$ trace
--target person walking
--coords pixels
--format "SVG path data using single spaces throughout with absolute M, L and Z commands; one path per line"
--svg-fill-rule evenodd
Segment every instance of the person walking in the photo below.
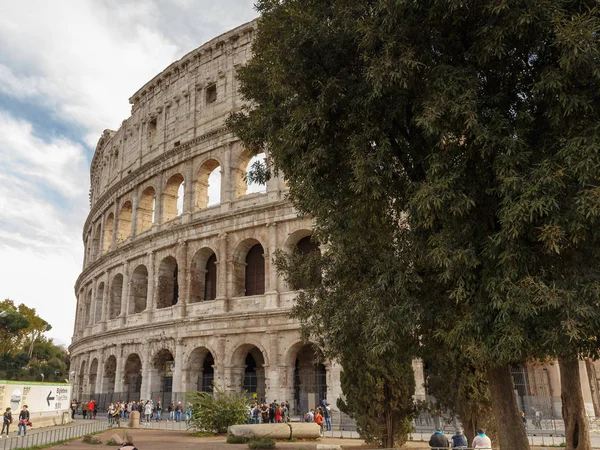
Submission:
M 449 440 L 442 432 L 438 427 L 435 431 L 431 437 L 429 442 L 429 446 L 433 449 L 447 449 L 449 446 Z
M 491 450 L 492 446 L 490 438 L 486 435 L 484 429 L 480 428 L 477 430 L 477 434 L 473 440 L 472 447 L 474 449 L 484 449 Z
M 27 432 L 27 426 L 30 422 L 30 414 L 28 410 L 28 406 L 27 405 L 23 405 L 23 407 L 19 415 L 18 430 L 18 436 L 22 435 L 21 434 L 21 430 L 23 430 L 23 436 L 25 436 Z
M 6 434 L 8 439 L 9 428 L 10 424 L 11 424 L 13 419 L 12 418 L 11 408 L 7 407 L 4 414 L 3 415 L 3 424 L 2 429 L 0 433 L 0 437 L 1 439 L 5 429 L 6 429 Z
M 455 434 L 455 435 L 452 436 L 452 448 L 466 448 L 468 447 L 468 443 L 466 438 L 463 434 L 462 430 L 458 429 Z
M 115 405 L 115 408 L 113 413 L 113 417 L 114 421 L 120 429 L 120 421 L 122 412 L 121 409 L 121 403 L 117 402 Z

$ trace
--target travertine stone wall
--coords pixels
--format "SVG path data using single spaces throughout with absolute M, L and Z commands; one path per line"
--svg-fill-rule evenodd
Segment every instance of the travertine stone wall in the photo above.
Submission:
M 76 282 L 77 316 L 70 352 L 75 397 L 81 400 L 107 393 L 127 393 L 130 398 L 149 398 L 169 391 L 178 392 L 200 389 L 212 380 L 219 389 L 239 391 L 253 385 L 260 398 L 296 401 L 302 409 L 312 404 L 312 399 L 325 396 L 332 405 L 340 394 L 338 365 L 330 362 L 313 365 L 314 356 L 300 339 L 298 324 L 287 316 L 295 294 L 277 275 L 271 259 L 276 249 L 292 250 L 300 239 L 311 235 L 311 220 L 299 218 L 285 197 L 285 184 L 281 178 L 270 179 L 264 193 L 246 194 L 245 173 L 251 156 L 224 125 L 228 114 L 241 108 L 235 71 L 248 60 L 255 24 L 251 22 L 221 35 L 172 64 L 131 96 L 132 112 L 117 131 L 106 130 L 100 138 L 91 166 L 90 212 L 84 227 L 85 258 L 81 275 Z M 247 296 L 248 253 L 257 243 L 262 246 L 264 258 L 264 294 Z M 221 170 L 220 203 L 207 207 L 208 175 L 219 166 Z M 207 283 L 214 284 L 214 299 L 205 300 Z M 315 369 L 310 373 L 298 373 L 308 362 Z M 183 182 L 183 198 L 178 198 L 178 187 Z M 209 267 L 216 273 L 209 281 Z

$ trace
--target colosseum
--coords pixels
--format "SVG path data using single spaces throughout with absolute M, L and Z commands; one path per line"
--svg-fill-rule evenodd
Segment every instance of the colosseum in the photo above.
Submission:
M 251 155 L 225 125 L 227 116 L 241 107 L 235 71 L 249 59 L 255 23 L 251 22 L 221 35 L 183 57 L 154 78 L 131 97 L 132 112 L 117 131 L 105 130 L 98 143 L 91 165 L 90 211 L 84 226 L 85 257 L 82 271 L 76 283 L 77 309 L 74 333 L 70 350 L 74 396 L 81 400 L 98 397 L 103 405 L 112 399 L 179 399 L 185 391 L 214 389 L 255 393 L 259 399 L 288 400 L 297 413 L 324 399 L 333 402 L 340 394 L 339 365 L 316 361 L 312 346 L 301 341 L 298 323 L 288 317 L 295 293 L 277 274 L 270 257 L 276 249 L 310 251 L 316 247 L 311 241 L 311 220 L 299 218 L 285 197 L 286 187 L 282 178 L 273 178 L 265 185 L 247 185 L 246 174 L 253 161 L 265 155 Z

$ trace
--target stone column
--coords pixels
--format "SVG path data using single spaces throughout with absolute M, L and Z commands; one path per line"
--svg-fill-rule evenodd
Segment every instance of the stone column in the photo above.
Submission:
M 582 389 L 583 398 L 587 415 L 590 417 L 595 417 L 595 414 L 590 385 L 590 383 L 585 363 L 585 361 L 580 360 L 579 362 L 580 382 Z
M 172 391 L 177 393 L 181 392 L 185 392 L 185 383 L 183 375 L 184 357 L 184 346 L 183 339 L 178 339 L 176 342 L 176 346 L 174 358 L 175 358 L 175 367 L 173 377 Z
M 74 324 L 73 335 L 76 336 L 78 335 L 80 329 L 81 311 L 81 305 L 83 302 L 82 298 L 83 296 L 83 290 L 82 288 L 76 298 L 76 314 Z
M 145 313 L 146 317 L 146 322 L 151 322 L 154 307 L 155 303 L 154 295 L 155 291 L 155 276 L 154 274 L 155 256 L 153 252 L 148 252 L 147 255 L 148 284 L 147 296 L 147 300 Z
M 155 219 L 152 227 L 159 225 L 163 223 L 163 205 L 164 177 L 162 173 L 157 177 L 157 182 L 155 194 Z
M 231 207 L 231 203 L 235 200 L 236 173 L 232 167 L 232 163 L 235 144 L 232 143 L 221 155 L 222 159 L 221 178 L 221 193 L 220 200 L 221 206 L 224 211 L 228 211 Z
M 97 394 L 102 393 L 103 386 L 103 375 L 104 371 L 103 371 L 105 359 L 104 354 L 105 356 L 105 350 L 106 349 L 102 348 L 98 357 L 98 368 L 96 378 L 96 382 L 94 388 L 94 393 Z
M 326 365 L 327 394 L 327 402 L 331 404 L 331 405 L 335 405 L 338 398 L 342 396 L 341 384 L 340 380 L 341 366 L 336 362 L 331 362 Z
M 223 301 L 223 311 L 228 311 L 227 304 L 228 295 L 227 290 L 227 266 L 228 268 L 227 259 L 228 259 L 227 252 L 227 243 L 228 235 L 224 231 L 218 234 L 219 242 L 219 246 L 217 258 L 217 280 L 216 299 Z
M 92 328 L 96 322 L 95 314 L 96 308 L 96 303 L 97 291 L 98 281 L 95 277 L 92 282 L 91 292 L 92 292 L 89 315 L 89 321 L 86 325 L 86 327 Z
M 118 223 L 118 202 L 116 198 L 115 199 L 113 207 L 113 231 L 111 243 L 111 250 L 112 250 L 116 249 L 117 243 L 117 237 L 118 233 L 117 229 Z
M 101 231 L 100 236 L 99 251 L 97 256 L 100 257 L 104 254 L 104 245 L 105 225 L 105 214 L 102 214 L 101 219 L 100 217 Z
M 142 353 L 143 358 L 142 363 L 142 381 L 140 391 L 140 398 L 145 400 L 151 398 L 152 382 L 152 376 L 151 357 L 150 353 L 151 349 L 149 343 L 144 343 Z
M 267 225 L 268 235 L 268 247 L 265 251 L 265 264 L 266 284 L 265 288 L 266 304 L 266 308 L 277 308 L 280 303 L 280 297 L 277 284 L 278 280 L 277 272 L 273 261 L 274 253 L 278 247 L 277 230 L 277 222 L 273 222 Z
M 269 362 L 269 366 L 265 368 L 265 396 L 268 401 L 275 399 L 280 402 L 284 400 L 280 380 L 280 359 L 278 351 L 278 334 L 275 332 L 267 332 L 267 336 L 269 337 L 268 355 L 263 355 Z
M 133 196 L 132 197 L 132 214 L 131 227 L 132 227 L 130 235 L 133 237 L 136 236 L 137 230 L 137 223 L 138 201 L 138 196 L 139 192 L 135 191 Z
M 119 393 L 123 393 L 123 372 L 124 370 L 123 351 L 122 347 L 119 343 L 116 348 L 115 354 L 116 358 L 115 379 L 114 392 Z
M 101 331 L 106 331 L 106 323 L 108 320 L 108 315 L 110 298 L 110 294 L 109 277 L 108 272 L 104 272 L 104 289 L 102 301 L 101 320 L 100 319 L 102 326 Z
M 228 383 L 226 380 L 226 366 L 225 368 L 226 360 L 226 338 L 222 336 L 218 338 L 216 353 L 213 357 L 215 362 L 214 381 L 215 388 L 224 391 L 227 389 Z
M 417 400 L 425 400 L 426 393 L 425 388 L 424 368 L 422 359 L 413 359 L 412 363 L 415 381 L 415 393 L 414 398 Z
M 128 312 L 127 305 L 128 307 L 129 285 L 129 261 L 126 261 L 123 267 L 123 284 L 121 298 L 121 312 L 120 317 L 122 317 L 122 324 L 125 325 Z
M 193 166 L 190 162 L 186 167 L 184 171 L 184 198 L 183 202 L 182 223 L 188 223 L 191 219 L 191 215 L 194 209 L 192 199 L 193 201 L 194 181 Z
M 176 251 L 176 256 L 178 268 L 179 297 L 177 305 L 179 313 L 179 317 L 185 317 L 187 313 L 187 305 L 189 302 L 189 292 L 190 274 L 187 254 L 188 247 L 186 241 L 180 239 Z

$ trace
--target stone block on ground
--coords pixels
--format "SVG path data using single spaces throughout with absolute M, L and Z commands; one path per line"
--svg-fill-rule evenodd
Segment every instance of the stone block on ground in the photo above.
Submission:
M 116 433 L 109 438 L 118 445 L 122 445 L 124 442 L 120 435 Z
M 131 411 L 129 415 L 129 421 L 128 426 L 131 428 L 139 428 L 140 426 L 140 413 L 137 411 Z
M 251 439 L 266 438 L 277 440 L 285 440 L 290 439 L 291 435 L 290 425 L 286 424 L 254 424 L 250 425 L 233 425 L 228 428 L 228 435 L 239 437 L 243 437 Z
M 340 445 L 326 444 L 319 444 L 316 446 L 316 450 L 342 450 L 342 448 Z
M 292 430 L 291 434 L 293 438 L 302 439 L 318 439 L 321 435 L 321 428 L 318 424 L 314 423 L 296 422 L 289 423 Z

